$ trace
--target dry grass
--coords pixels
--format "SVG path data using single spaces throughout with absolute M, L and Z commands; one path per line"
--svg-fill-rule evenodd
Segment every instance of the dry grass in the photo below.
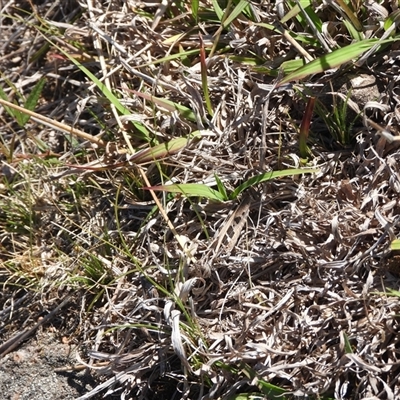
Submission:
M 20 93 L 26 98 L 42 76 L 47 80 L 35 111 L 55 122 L 44 125 L 32 119 L 22 127 L 1 107 L 0 278 L 2 283 L 0 336 L 5 343 L 0 349 L 4 356 L 38 328 L 37 316 L 57 308 L 59 333 L 82 347 L 80 365 L 86 365 L 102 379 L 97 389 L 81 398 L 89 399 L 98 393 L 144 399 L 209 398 L 283 398 L 398 398 L 400 380 L 398 298 L 383 293 L 398 288 L 398 256 L 390 251 L 390 242 L 399 236 L 400 141 L 391 142 L 356 115 L 357 110 L 395 135 L 399 127 L 398 42 L 388 43 L 361 61 L 312 75 L 294 87 L 283 86 L 271 91 L 289 60 L 312 59 L 351 42 L 347 18 L 326 2 L 314 10 L 324 23 L 325 35 L 321 44 L 300 18 L 287 21 L 283 34 L 254 23 L 274 24 L 289 11 L 281 2 L 251 2 L 251 8 L 222 30 L 211 2 L 201 2 L 197 26 L 188 3 L 106 2 L 42 2 L 38 5 L 14 0 L 2 4 L 0 24 L 2 38 L 0 51 L 1 85 L 11 101 Z M 279 179 L 249 188 L 238 199 L 221 203 L 143 190 L 147 186 L 171 183 L 203 183 L 216 188 L 216 174 L 230 192 L 246 179 L 263 172 L 305 166 L 319 167 L 319 173 Z M 379 21 L 397 21 L 384 14 L 397 9 L 394 1 L 364 7 L 353 2 L 365 38 L 386 36 Z M 309 141 L 311 156 L 307 161 L 299 158 L 298 132 L 306 105 L 305 96 L 315 96 L 327 118 L 314 115 Z M 84 65 L 104 86 L 100 88 L 65 53 Z M 198 131 L 198 136 L 171 150 L 170 143 Z M 206 64 L 209 104 L 204 89 L 204 60 Z M 169 151 L 137 153 L 161 145 Z M 354 76 L 368 80 L 368 86 L 353 82 Z M 107 99 L 107 87 L 120 101 Z M 287 40 L 290 30 L 300 48 Z M 205 54 L 201 55 L 199 33 L 203 40 Z M 341 111 L 335 115 L 332 101 Z

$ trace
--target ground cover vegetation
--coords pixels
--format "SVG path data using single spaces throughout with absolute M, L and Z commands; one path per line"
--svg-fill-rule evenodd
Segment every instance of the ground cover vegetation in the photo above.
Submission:
M 0 159 L 1 163 L 0 202 L 0 353 L 3 358 L 41 330 L 51 326 L 61 339 L 78 347 L 77 364 L 64 366 L 69 371 L 87 368 L 99 384 L 80 398 L 195 399 L 348 399 L 400 397 L 399 244 L 400 219 L 399 80 L 400 57 L 398 28 L 400 15 L 397 1 L 248 1 L 242 0 L 178 1 L 10 1 L 1 3 L 0 22 Z

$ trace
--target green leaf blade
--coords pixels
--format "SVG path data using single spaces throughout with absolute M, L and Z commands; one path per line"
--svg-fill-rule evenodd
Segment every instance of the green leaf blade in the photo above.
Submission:
M 367 39 L 336 50 L 328 54 L 326 54 L 312 61 L 296 70 L 285 77 L 281 80 L 280 84 L 284 84 L 296 80 L 300 80 L 308 76 L 326 71 L 326 70 L 338 67 L 356 58 L 373 47 L 378 44 L 383 44 L 392 41 L 391 39 L 386 40 L 372 39 Z
M 218 1 L 216 0 L 212 0 L 213 7 L 217 16 L 220 21 L 222 21 L 222 20 L 224 13 L 220 6 Z
M 223 195 L 217 191 L 203 184 L 190 183 L 186 184 L 176 184 L 164 185 L 148 187 L 142 187 L 146 190 L 160 191 L 164 191 L 172 193 L 177 193 L 181 194 L 186 197 L 203 197 L 212 200 L 221 202 L 225 200 Z
M 103 94 L 116 108 L 122 115 L 131 115 L 130 110 L 125 107 L 113 93 L 109 90 L 105 84 L 104 84 L 92 73 L 82 64 L 59 46 L 54 43 L 47 38 L 46 39 L 50 44 L 56 48 L 63 54 L 85 74 L 99 89 Z M 147 141 L 151 141 L 149 132 L 145 126 L 141 122 L 132 121 L 133 125 Z
M 221 193 L 226 200 L 230 199 L 229 198 L 229 197 L 226 190 L 225 186 L 219 177 L 215 174 L 214 175 L 217 185 L 219 193 Z
M 46 82 L 45 78 L 41 78 L 34 87 L 25 102 L 24 105 L 25 108 L 31 111 L 33 111 L 36 106 L 38 102 L 43 89 Z M 30 117 L 30 116 L 26 114 L 22 114 L 19 119 L 20 119 L 19 125 L 23 127 L 29 121 Z
M 159 98 L 151 95 L 147 93 L 139 92 L 134 90 L 130 90 L 138 96 L 152 102 L 157 105 L 162 107 L 171 112 L 176 111 L 184 118 L 192 122 L 198 122 L 195 114 L 192 110 L 187 107 L 167 99 Z
M 198 21 L 198 16 L 199 4 L 199 0 L 192 0 L 191 3 L 191 7 L 193 18 L 194 18 L 197 23 Z
M 244 10 L 248 5 L 249 4 L 247 0 L 240 0 L 240 1 L 236 6 L 233 11 L 229 15 L 223 22 L 223 26 L 226 27 L 230 25 Z
M 391 250 L 400 250 L 400 239 L 395 239 L 397 240 L 392 241 L 391 246 Z
M 16 115 L 17 111 L 16 111 L 11 108 L 4 105 L 3 106 L 4 108 L 10 116 L 16 119 Z M 0 97 L 2 100 L 9 101 L 7 94 L 6 94 L 1 86 L 0 87 Z
M 297 175 L 307 173 L 312 173 L 319 172 L 319 169 L 290 169 L 286 170 L 267 172 L 253 177 L 248 180 L 236 188 L 230 195 L 230 199 L 236 199 L 239 195 L 241 193 L 246 189 L 253 186 L 258 184 L 264 182 L 277 178 L 288 176 Z
M 145 164 L 150 162 L 159 161 L 166 158 L 167 156 L 175 154 L 182 150 L 188 143 L 191 138 L 179 138 L 173 139 L 168 142 L 157 145 L 143 150 L 136 153 L 129 158 L 129 162 L 139 165 Z

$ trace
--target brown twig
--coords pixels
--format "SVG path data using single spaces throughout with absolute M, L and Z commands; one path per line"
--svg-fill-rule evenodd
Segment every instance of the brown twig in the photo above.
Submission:
M 52 127 L 81 138 L 99 146 L 100 147 L 105 147 L 106 143 L 102 140 L 95 137 L 85 132 L 49 118 L 24 108 L 5 100 L 1 99 L 0 98 L 0 102 L 3 106 L 12 108 L 18 111 L 30 116 L 34 120 L 45 125 Z
M 38 328 L 51 320 L 58 312 L 62 308 L 70 301 L 71 296 L 67 296 L 61 304 L 60 304 L 52 311 L 40 321 L 33 327 L 15 335 L 10 339 L 0 346 L 0 358 L 4 357 L 4 356 L 12 351 L 16 348 L 26 339 L 34 333 Z

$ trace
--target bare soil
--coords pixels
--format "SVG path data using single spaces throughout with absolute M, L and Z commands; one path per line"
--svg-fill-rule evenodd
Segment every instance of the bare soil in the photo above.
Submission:
M 13 352 L 6 355 L 0 365 L 0 397 L 5 400 L 40 400 L 44 399 L 63 400 L 75 399 L 85 394 L 96 386 L 96 381 L 87 370 L 73 371 L 68 371 L 67 367 L 76 363 L 76 347 L 63 343 L 51 329 L 44 329 Z

